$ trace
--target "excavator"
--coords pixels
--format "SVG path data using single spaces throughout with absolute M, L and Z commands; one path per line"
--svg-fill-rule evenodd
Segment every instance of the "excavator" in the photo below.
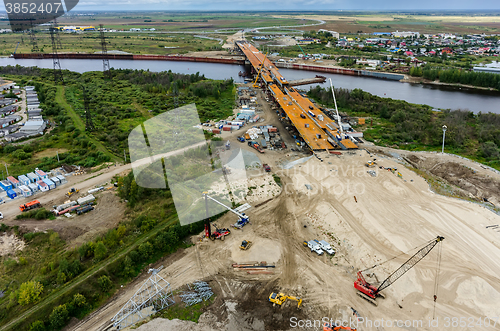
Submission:
M 335 324 L 324 323 L 323 327 L 323 331 L 339 331 L 343 330 L 352 331 L 357 331 L 357 329 L 355 328 L 347 327 L 340 325 Z
M 281 305 L 287 301 L 285 300 L 291 300 L 299 302 L 297 307 L 299 308 L 302 302 L 302 299 L 292 296 L 285 295 L 284 293 L 273 293 L 275 292 L 271 293 L 269 297 L 269 301 L 273 303 L 273 306 L 277 304 L 278 305 L 283 306 Z
M 445 239 L 441 236 L 437 236 L 436 238 L 427 243 L 424 247 L 419 250 L 409 259 L 383 281 L 381 283 L 378 287 L 367 282 L 362 272 L 375 268 L 381 264 L 375 265 L 367 269 L 357 272 L 358 279 L 354 282 L 354 288 L 358 290 L 357 294 L 377 307 L 376 297 L 380 297 L 385 298 L 384 294 L 380 292 L 391 285 L 424 258 L 436 245 Z M 433 299 L 436 300 L 436 295 Z

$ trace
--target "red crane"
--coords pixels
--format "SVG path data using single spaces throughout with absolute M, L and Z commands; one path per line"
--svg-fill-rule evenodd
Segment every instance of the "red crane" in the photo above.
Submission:
M 378 287 L 371 284 L 366 281 L 363 275 L 363 272 L 374 267 L 357 272 L 358 278 L 354 283 L 354 287 L 358 290 L 357 294 L 371 303 L 377 306 L 376 297 L 386 297 L 380 292 L 391 285 L 420 261 L 440 242 L 445 238 L 441 236 L 438 236 L 425 245 L 425 246 L 418 251 L 395 271 L 382 282 Z

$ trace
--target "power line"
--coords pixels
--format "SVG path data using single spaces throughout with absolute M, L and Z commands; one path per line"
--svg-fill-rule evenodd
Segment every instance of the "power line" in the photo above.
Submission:
M 37 44 L 37 40 L 35 34 L 33 22 L 33 19 L 30 20 L 31 25 L 30 34 L 30 40 L 32 47 L 32 52 L 39 52 L 39 49 Z
M 111 76 L 109 60 L 107 52 L 107 43 L 106 43 L 104 31 L 103 24 L 100 24 L 100 34 L 102 51 L 103 65 L 103 71 L 104 77 L 109 79 L 113 78 Z
M 60 60 L 58 56 L 57 49 L 55 31 L 57 30 L 54 25 L 48 30 L 50 30 L 50 34 L 52 43 L 52 56 L 53 60 L 54 80 L 56 84 L 60 81 L 64 86 L 64 83 L 63 74 L 61 69 Z

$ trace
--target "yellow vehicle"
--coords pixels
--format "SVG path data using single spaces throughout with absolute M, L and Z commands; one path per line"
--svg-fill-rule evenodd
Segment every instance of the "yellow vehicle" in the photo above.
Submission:
M 79 189 L 71 188 L 70 191 L 69 190 L 66 194 L 66 196 L 70 197 L 74 194 L 78 193 L 79 191 Z
M 240 249 L 245 250 L 247 250 L 252 244 L 252 242 L 251 241 L 243 240 L 240 246 Z
M 297 307 L 299 308 L 302 302 L 302 299 L 292 296 L 285 295 L 284 293 L 273 293 L 275 292 L 271 293 L 269 297 L 269 301 L 273 303 L 273 305 L 277 304 L 281 306 L 282 306 L 282 304 L 286 302 L 287 298 L 289 300 L 297 301 L 298 302 L 298 306 Z
M 366 163 L 365 164 L 366 167 L 374 167 L 376 163 L 376 162 L 369 160 L 371 161 L 369 161 Z

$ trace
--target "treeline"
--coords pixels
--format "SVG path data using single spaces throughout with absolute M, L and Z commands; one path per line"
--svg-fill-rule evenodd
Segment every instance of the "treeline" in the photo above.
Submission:
M 117 255 L 127 247 L 134 244 L 146 234 L 152 231 L 156 232 L 130 252 L 88 279 L 68 293 L 61 297 L 52 305 L 35 314 L 22 324 L 21 330 L 58 330 L 64 327 L 72 317 L 81 318 L 97 308 L 123 284 L 137 276 L 145 266 L 174 251 L 183 245 L 187 236 L 200 233 L 204 227 L 203 221 L 181 227 L 175 214 L 175 208 L 169 190 L 145 189 L 137 186 L 132 172 L 127 176 L 118 178 L 118 195 L 129 202 L 135 216 L 91 241 L 85 243 L 74 249 L 64 250 L 65 244 L 56 233 L 27 233 L 23 235 L 28 244 L 26 249 L 20 253 L 19 262 L 11 259 L 1 265 L 3 275 L 8 279 L 17 277 L 18 282 L 11 282 L 4 298 L 0 300 L 0 321 L 5 321 L 40 301 L 48 294 L 79 276 L 82 273 L 109 257 Z M 29 255 L 40 250 L 48 254 L 41 262 L 28 263 L 33 258 Z M 2 225 L 0 231 L 19 231 Z M 26 299 L 26 287 L 33 294 Z M 26 274 L 27 281 L 18 276 Z M 33 290 L 43 288 L 38 294 Z M 34 284 L 29 283 L 34 280 Z
M 427 67 L 412 67 L 409 73 L 411 76 L 420 77 L 433 81 L 439 79 L 440 82 L 447 83 L 456 83 L 481 87 L 492 88 L 500 90 L 500 75 L 491 73 L 469 71 L 458 69 L 438 69 Z
M 495 167 L 500 167 L 500 114 L 484 113 L 475 114 L 469 111 L 460 110 L 436 112 L 432 111 L 430 107 L 423 105 L 411 104 L 405 101 L 382 98 L 360 90 L 335 89 L 338 107 L 351 115 L 379 118 L 383 124 L 366 128 L 365 137 L 378 143 L 391 146 L 398 145 L 403 148 L 416 148 L 424 146 L 437 147 L 442 144 L 442 126 L 447 124 L 446 141 L 446 148 L 450 151 L 476 158 Z M 327 106 L 333 107 L 333 99 L 331 91 L 318 86 L 309 90 L 308 95 Z

